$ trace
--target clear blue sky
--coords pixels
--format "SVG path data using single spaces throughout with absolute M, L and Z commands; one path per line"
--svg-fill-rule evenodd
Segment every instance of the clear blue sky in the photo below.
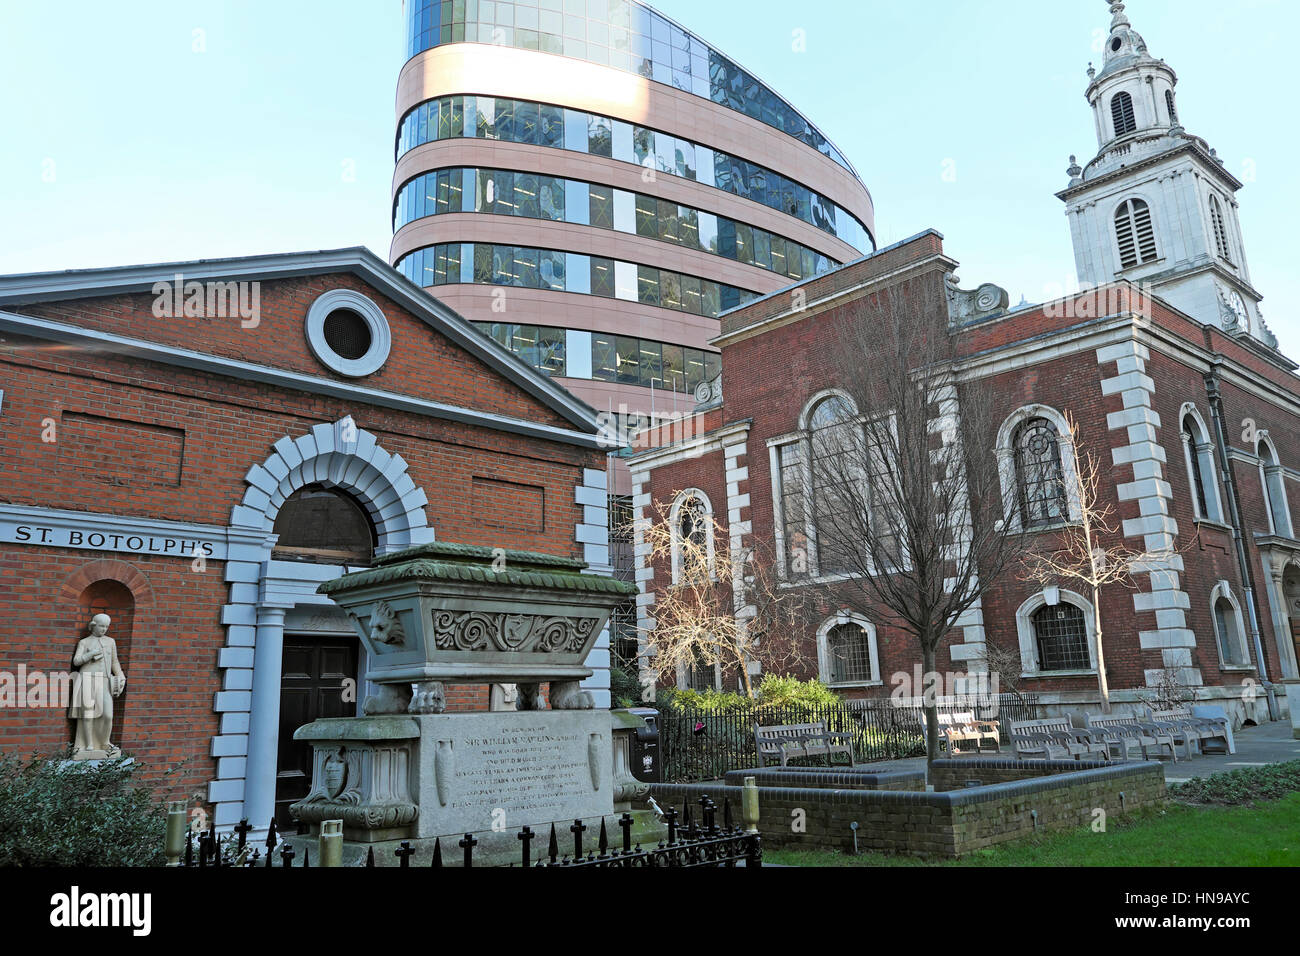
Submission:
M 396 80 L 404 56 L 400 0 L 130 0 L 0 0 L 0 274 L 361 245 L 387 258 Z M 943 232 L 966 287 L 991 280 L 1034 302 L 1057 293 L 1074 275 L 1066 218 L 1054 192 L 1064 187 L 1070 153 L 1085 161 L 1097 150 L 1093 124 L 1083 96 L 1088 60 L 1096 60 L 1109 18 L 1104 0 L 932 0 L 928 2 L 758 0 L 661 0 L 656 6 L 759 75 L 820 126 L 855 164 L 876 198 L 881 245 L 933 226 Z M 1207 138 L 1247 187 L 1241 194 L 1243 226 L 1254 284 L 1265 294 L 1264 314 L 1288 353 L 1300 359 L 1300 313 L 1285 292 L 1300 201 L 1292 170 L 1297 149 L 1293 37 L 1300 34 L 1300 4 L 1290 0 L 1129 0 L 1128 14 L 1151 48 L 1179 72 L 1180 114 L 1189 131 Z M 805 31 L 807 52 L 794 52 L 794 30 Z

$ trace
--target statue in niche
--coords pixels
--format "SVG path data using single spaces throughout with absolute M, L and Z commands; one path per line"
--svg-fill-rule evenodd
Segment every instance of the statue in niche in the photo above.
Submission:
M 126 677 L 121 668 L 115 641 L 107 635 L 112 620 L 105 614 L 97 614 L 90 621 L 87 635 L 79 641 L 73 660 L 78 672 L 73 682 L 73 698 L 67 715 L 77 723 L 74 754 L 74 760 L 91 760 L 118 756 L 121 750 L 110 741 L 114 714 L 113 699 L 121 695 L 125 687 Z

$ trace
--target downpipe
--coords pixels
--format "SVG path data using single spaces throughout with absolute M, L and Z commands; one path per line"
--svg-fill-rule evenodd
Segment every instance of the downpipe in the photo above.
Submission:
M 1207 396 L 1212 418 L 1221 479 L 1225 488 L 1233 539 L 1247 606 L 1251 638 L 1258 664 L 1258 671 L 1266 696 L 1270 721 L 1280 720 L 1275 688 L 1269 678 L 1258 622 L 1258 613 L 1248 558 L 1246 552 L 1233 472 L 1230 463 L 1222 410 L 1222 402 L 1217 367 L 1213 367 L 1205 377 Z

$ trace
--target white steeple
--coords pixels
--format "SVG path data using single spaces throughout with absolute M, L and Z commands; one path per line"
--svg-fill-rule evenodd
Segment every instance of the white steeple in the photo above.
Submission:
M 1099 150 L 1096 156 L 1082 167 L 1072 155 L 1068 187 L 1057 195 L 1068 205 L 1079 283 L 1098 285 L 1122 279 L 1145 283 L 1160 297 L 1202 322 L 1253 337 L 1275 349 L 1276 340 L 1259 315 L 1260 294 L 1251 286 L 1235 194 L 1243 187 L 1204 140 L 1183 128 L 1176 99 L 1177 74 L 1165 61 L 1152 57 L 1142 36 L 1132 27 L 1122 0 L 1107 0 L 1112 19 L 1100 72 L 1089 65 L 1086 97 L 1092 109 Z

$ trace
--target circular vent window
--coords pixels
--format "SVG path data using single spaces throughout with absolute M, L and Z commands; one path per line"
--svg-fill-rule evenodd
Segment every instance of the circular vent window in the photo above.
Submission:
M 337 309 L 327 316 L 324 323 L 323 332 L 327 344 L 334 353 L 352 361 L 361 359 L 369 352 L 372 341 L 371 333 L 364 319 L 352 309 Z
M 387 360 L 391 347 L 391 334 L 386 318 L 378 306 L 364 295 L 350 290 L 333 290 L 322 295 L 313 304 L 307 316 L 306 333 L 311 351 L 320 362 L 334 371 L 350 377 L 363 377 L 378 371 Z

